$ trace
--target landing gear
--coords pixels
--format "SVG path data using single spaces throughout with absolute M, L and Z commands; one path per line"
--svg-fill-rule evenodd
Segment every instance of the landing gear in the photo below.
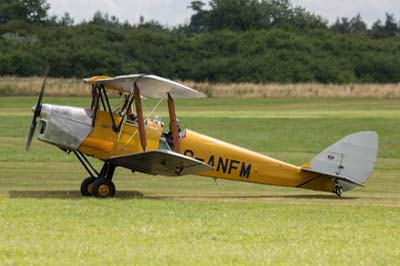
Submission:
M 343 190 L 342 185 L 341 187 L 338 181 L 336 181 L 335 184 L 333 191 L 339 198 L 341 197 Z
M 112 178 L 115 170 L 115 166 L 109 162 L 105 162 L 99 175 L 99 178 L 93 183 L 92 192 L 95 197 L 100 198 L 114 197 L 116 191 L 114 183 L 112 182 Z
M 109 179 L 102 178 L 98 178 L 93 184 L 93 195 L 98 198 L 103 198 L 114 197 L 116 191 L 114 183 Z
M 82 181 L 80 189 L 82 197 L 83 196 L 91 196 L 92 194 L 93 189 L 93 184 L 96 180 L 96 178 L 91 176 L 90 176 L 85 179 Z
M 101 170 L 99 174 L 83 154 L 79 152 L 74 152 L 74 153 L 89 174 L 90 176 L 83 180 L 82 184 L 80 189 L 82 196 L 94 196 L 98 198 L 103 198 L 114 197 L 116 192 L 115 186 L 112 180 L 116 166 L 106 161 Z

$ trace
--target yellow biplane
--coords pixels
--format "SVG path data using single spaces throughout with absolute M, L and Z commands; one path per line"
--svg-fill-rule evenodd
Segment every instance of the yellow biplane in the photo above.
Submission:
M 343 192 L 358 186 L 362 186 L 373 170 L 376 161 L 378 149 L 378 137 L 375 132 L 367 131 L 351 134 L 326 149 L 302 166 L 296 166 L 204 135 L 188 129 L 181 129 L 175 113 L 174 98 L 198 98 L 206 96 L 182 84 L 152 75 L 128 75 L 114 77 L 98 76 L 83 80 L 91 86 L 92 97 L 90 108 L 81 108 L 46 104 L 42 104 L 45 82 L 44 80 L 37 104 L 33 108 L 34 113 L 26 147 L 28 151 L 39 119 L 38 139 L 58 147 L 68 153 L 73 152 L 90 176 L 81 183 L 81 192 L 82 196 L 113 197 L 116 191 L 112 178 L 116 167 L 124 167 L 135 171 L 153 175 L 176 176 L 192 174 L 209 177 L 271 185 L 295 187 L 335 193 L 340 197 Z M 169 127 L 165 127 L 158 117 L 144 119 L 141 101 L 143 97 L 160 98 L 167 98 L 169 114 Z M 109 94 L 115 92 L 122 96 L 123 104 L 116 110 L 111 107 Z M 101 159 L 104 163 L 100 171 L 96 170 L 86 156 Z

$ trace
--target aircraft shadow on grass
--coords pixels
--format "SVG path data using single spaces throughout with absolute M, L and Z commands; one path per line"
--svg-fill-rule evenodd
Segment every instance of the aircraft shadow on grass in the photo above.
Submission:
M 25 198 L 48 199 L 52 198 L 57 199 L 86 199 L 86 197 L 82 197 L 80 191 L 71 190 L 51 191 L 16 191 L 9 191 L 9 198 Z M 139 199 L 144 198 L 143 192 L 136 191 L 119 191 L 115 198 L 128 199 L 132 199 L 136 198 Z
M 202 196 L 196 195 L 177 195 L 159 196 L 155 195 L 149 196 L 144 195 L 142 192 L 136 191 L 118 191 L 115 197 L 117 199 L 150 199 L 157 200 L 180 199 L 184 200 L 195 199 L 250 199 L 258 200 L 263 199 L 267 200 L 276 199 L 312 199 L 327 200 L 338 199 L 335 195 L 270 195 L 206 195 Z M 9 191 L 9 198 L 25 198 L 48 199 L 54 198 L 57 199 L 84 199 L 79 191 L 71 190 L 64 190 L 60 191 Z M 356 197 L 346 197 L 344 198 L 340 198 L 341 201 L 346 200 L 353 200 L 358 198 Z

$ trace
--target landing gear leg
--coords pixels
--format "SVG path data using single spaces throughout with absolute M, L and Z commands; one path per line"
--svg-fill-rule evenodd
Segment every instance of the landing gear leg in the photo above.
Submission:
M 336 181 L 335 184 L 333 191 L 340 199 L 343 191 L 342 185 L 341 187 L 338 181 Z
M 116 166 L 106 161 L 101 170 L 99 174 L 91 163 L 85 156 L 85 155 L 78 151 L 74 151 L 74 153 L 85 169 L 88 173 L 89 177 L 83 180 L 80 188 L 82 196 L 90 196 L 94 195 L 96 197 L 102 198 L 113 197 L 116 191 L 115 186 L 112 180 Z
M 115 165 L 114 165 L 109 162 L 105 162 L 100 173 L 98 178 L 94 181 L 92 188 L 92 192 L 95 197 L 99 198 L 103 198 L 114 197 L 116 190 L 114 183 L 113 184 L 112 179 L 115 169 Z

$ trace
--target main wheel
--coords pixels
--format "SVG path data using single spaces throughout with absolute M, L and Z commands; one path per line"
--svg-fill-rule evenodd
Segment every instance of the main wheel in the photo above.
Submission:
M 83 196 L 91 196 L 92 194 L 92 190 L 93 184 L 96 180 L 97 179 L 91 176 L 83 180 L 83 181 L 80 188 L 81 194 Z
M 116 191 L 114 183 L 109 179 L 101 178 L 99 178 L 93 183 L 92 192 L 95 197 L 100 198 L 114 197 Z

